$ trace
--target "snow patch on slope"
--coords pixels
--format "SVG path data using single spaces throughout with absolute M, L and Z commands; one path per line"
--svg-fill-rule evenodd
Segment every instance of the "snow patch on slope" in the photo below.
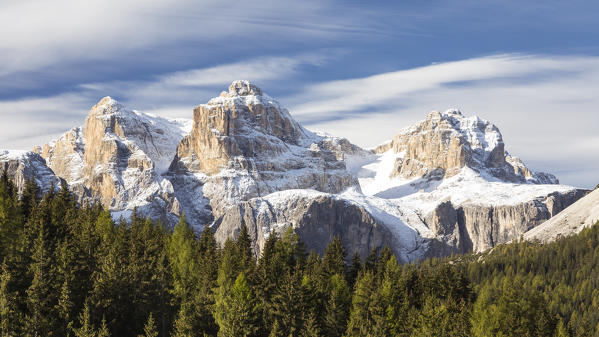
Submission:
M 552 218 L 525 233 L 524 238 L 528 240 L 532 240 L 536 239 L 545 242 L 554 240 L 562 236 L 572 235 L 578 233 L 584 229 L 593 225 L 599 221 L 599 189 L 596 189 L 567 208 Z

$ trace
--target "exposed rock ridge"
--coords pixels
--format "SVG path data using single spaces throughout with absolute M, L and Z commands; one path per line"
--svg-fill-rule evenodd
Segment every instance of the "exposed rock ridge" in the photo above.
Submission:
M 287 110 L 257 87 L 247 81 L 234 81 L 227 92 L 194 109 L 193 127 L 190 134 L 181 141 L 177 149 L 177 155 L 171 166 L 171 176 L 188 177 L 179 180 L 180 184 L 175 184 L 175 190 L 191 185 L 202 186 L 202 194 L 209 199 L 214 218 L 219 218 L 228 208 L 242 201 L 287 189 L 311 189 L 331 193 L 338 193 L 350 186 L 358 186 L 357 180 L 347 171 L 343 160 L 345 151 L 359 151 L 338 138 L 317 135 L 305 129 L 294 120 Z
M 578 233 L 583 229 L 593 225 L 599 222 L 599 190 L 597 188 L 568 207 L 560 213 L 538 226 L 530 230 L 524 234 L 524 238 L 528 240 L 538 240 L 543 242 L 547 242 Z
M 46 160 L 47 166 L 53 170 L 56 175 L 71 183 L 76 183 L 83 179 L 84 159 L 84 151 L 85 141 L 83 135 L 83 131 L 81 127 L 77 127 L 68 131 L 58 139 L 47 144 L 42 147 L 35 148 L 34 151 L 42 156 Z
M 436 232 L 436 240 L 443 245 L 435 245 L 433 250 L 429 254 L 433 256 L 446 255 L 452 253 L 482 252 L 500 244 L 506 243 L 523 235 L 528 231 L 556 215 L 580 198 L 585 194 L 585 190 L 579 189 L 563 193 L 554 193 L 522 203 L 511 205 L 491 205 L 468 203 L 456 206 L 449 201 L 439 204 L 434 211 L 427 215 L 426 224 Z
M 554 176 L 544 173 L 535 174 L 522 163 L 519 158 L 510 156 L 505 150 L 502 136 L 498 128 L 489 122 L 476 116 L 466 117 L 458 110 L 452 109 L 443 112 L 434 111 L 428 114 L 427 118 L 414 126 L 404 129 L 389 143 L 379 146 L 375 151 L 380 154 L 391 150 L 398 155 L 391 177 L 410 178 L 422 177 L 441 170 L 445 177 L 451 177 L 459 173 L 462 168 L 466 166 L 507 182 L 528 183 L 545 183 L 557 184 L 558 180 Z
M 333 236 L 340 234 L 350 253 L 366 254 L 371 248 L 389 245 L 404 261 L 459 252 L 480 251 L 514 238 L 552 216 L 579 198 L 582 192 L 570 186 L 544 184 L 558 182 L 552 175 L 531 172 L 518 158 L 506 153 L 500 132 L 494 125 L 477 117 L 466 117 L 456 110 L 430 113 L 424 121 L 401 132 L 391 142 L 372 151 L 364 150 L 344 139 L 310 132 L 294 120 L 286 109 L 249 81 L 234 81 L 226 92 L 195 108 L 192 120 L 169 120 L 129 109 L 107 96 L 91 109 L 82 128 L 75 128 L 33 153 L 0 153 L 0 167 L 16 177 L 22 186 L 24 176 L 34 176 L 42 187 L 64 178 L 80 199 L 98 200 L 118 217 L 137 207 L 139 213 L 173 225 L 183 212 L 197 230 L 212 223 L 220 242 L 237 234 L 242 224 L 246 224 L 255 239 L 255 251 L 258 255 L 268 234 L 294 228 L 311 249 L 321 252 Z
M 44 191 L 48 191 L 53 184 L 57 189 L 60 185 L 60 181 L 51 169 L 47 167 L 45 160 L 38 153 L 23 151 L 18 151 L 0 150 L 0 175 L 7 171 L 7 175 L 12 178 L 15 185 L 19 193 L 22 193 L 27 179 L 33 179 L 40 188 Z
M 319 254 L 323 254 L 326 246 L 336 235 L 341 237 L 347 250 L 352 253 L 356 252 L 365 258 L 372 248 L 380 248 L 386 245 L 392 248 L 396 252 L 397 256 L 401 256 L 400 246 L 394 245 L 392 232 L 377 220 L 363 208 L 355 204 L 329 194 L 303 190 L 292 194 L 284 192 L 273 194 L 264 198 L 255 198 L 241 203 L 229 209 L 214 225 L 216 238 L 219 242 L 223 242 L 229 237 L 237 237 L 242 225 L 246 226 L 254 244 L 254 252 L 258 257 L 270 233 L 282 234 L 287 228 L 292 228 L 299 234 L 309 251 L 313 250 Z

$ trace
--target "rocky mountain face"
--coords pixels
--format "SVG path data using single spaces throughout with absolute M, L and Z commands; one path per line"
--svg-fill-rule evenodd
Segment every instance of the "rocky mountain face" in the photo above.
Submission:
M 554 217 L 551 218 L 538 226 L 533 228 L 524 234 L 524 238 L 528 240 L 538 240 L 542 242 L 547 242 L 578 233 L 583 229 L 595 224 L 599 221 L 599 189 L 596 188 L 592 191 Z
M 83 126 L 66 132 L 62 137 L 30 152 L 0 151 L 0 170 L 7 170 L 21 186 L 25 177 L 33 177 L 46 188 L 63 178 L 80 199 L 100 202 L 113 212 L 115 218 L 126 216 L 136 207 L 140 213 L 173 225 L 182 213 L 198 231 L 209 224 L 220 242 L 238 234 L 242 225 L 246 225 L 254 240 L 256 255 L 260 252 L 268 235 L 293 228 L 310 248 L 320 253 L 333 237 L 339 234 L 349 251 L 366 255 L 370 249 L 388 245 L 405 261 L 457 252 L 481 251 L 517 237 L 555 215 L 581 197 L 585 191 L 562 185 L 550 174 L 532 172 L 519 159 L 508 154 L 497 126 L 477 117 L 467 117 L 457 110 L 430 113 L 424 121 L 403 130 L 391 141 L 371 151 L 362 149 L 341 138 L 317 134 L 305 129 L 275 100 L 247 81 L 234 81 L 227 91 L 194 109 L 193 120 L 171 120 L 128 109 L 108 96 L 91 109 Z
M 323 254 L 327 244 L 336 236 L 342 237 L 348 250 L 366 256 L 372 247 L 382 247 L 386 245 L 395 247 L 390 229 L 381 224 L 364 208 L 331 194 L 307 190 L 288 190 L 271 194 L 263 198 L 255 198 L 240 203 L 230 208 L 215 223 L 217 240 L 223 242 L 228 237 L 239 235 L 240 225 L 246 225 L 253 240 L 256 255 L 263 248 L 267 238 L 272 233 L 280 234 L 290 227 L 294 229 L 302 238 L 309 238 L 308 246 L 318 253 Z
M 60 179 L 56 176 L 52 170 L 48 168 L 44 159 L 39 155 L 32 152 L 8 150 L 0 150 L 0 173 L 7 172 L 8 176 L 12 178 L 20 194 L 24 190 L 26 179 L 32 179 L 45 191 L 49 190 L 50 186 L 60 186 Z
M 229 87 L 229 91 L 194 109 L 193 127 L 190 134 L 181 140 L 169 173 L 178 190 L 194 186 L 208 201 L 213 219 L 217 219 L 230 207 L 242 201 L 287 189 L 311 189 L 324 192 L 337 193 L 351 186 L 357 186 L 358 182 L 346 169 L 343 159 L 345 151 L 365 152 L 346 141 L 331 137 L 319 136 L 301 127 L 279 103 L 266 95 L 260 89 L 246 81 L 236 81 Z
M 470 203 L 455 206 L 449 201 L 441 203 L 430 213 L 426 217 L 425 222 L 436 234 L 438 243 L 435 249 L 439 251 L 431 255 L 444 255 L 452 253 L 480 252 L 491 248 L 498 244 L 506 243 L 518 237 L 551 218 L 584 195 L 584 191 L 576 189 L 571 191 L 555 192 L 525 202 L 505 205 L 485 205 Z
M 489 122 L 476 116 L 466 117 L 458 110 L 449 110 L 443 113 L 435 111 L 431 112 L 424 121 L 403 130 L 388 143 L 377 147 L 375 151 L 380 154 L 391 151 L 397 155 L 391 176 L 403 178 L 427 177 L 436 178 L 451 177 L 457 174 L 466 166 L 476 170 L 484 172 L 504 181 L 523 183 L 530 182 L 548 184 L 557 184 L 558 180 L 552 175 L 544 173 L 533 174 L 518 158 L 506 153 L 502 136 L 497 127 Z

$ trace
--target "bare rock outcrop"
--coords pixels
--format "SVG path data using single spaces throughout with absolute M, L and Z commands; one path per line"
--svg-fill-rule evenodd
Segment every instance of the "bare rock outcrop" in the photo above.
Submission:
M 582 196 L 585 191 L 557 184 L 557 179 L 550 174 L 536 173 L 526 167 L 520 159 L 507 153 L 499 130 L 491 123 L 477 117 L 466 117 L 456 110 L 430 113 L 424 121 L 402 131 L 391 141 L 371 151 L 364 150 L 344 139 L 310 132 L 293 119 L 289 112 L 249 81 L 235 81 L 221 95 L 194 109 L 193 120 L 171 120 L 128 109 L 108 96 L 104 98 L 90 110 L 83 127 L 72 129 L 59 138 L 32 152 L 0 151 L 0 171 L 7 171 L 22 189 L 26 177 L 31 177 L 45 189 L 64 180 L 80 200 L 99 201 L 116 216 L 127 216 L 135 207 L 140 214 L 174 225 L 182 213 L 197 230 L 212 224 L 219 242 L 236 235 L 243 224 L 247 226 L 254 240 L 256 255 L 260 252 L 268 235 L 293 228 L 310 248 L 321 253 L 333 236 L 340 235 L 350 254 L 357 252 L 364 257 L 371 249 L 389 245 L 405 262 L 424 257 L 484 250 L 517 237 L 558 213 Z
M 231 208 L 214 223 L 216 240 L 223 243 L 228 237 L 237 237 L 242 226 L 246 226 L 254 244 L 254 252 L 258 256 L 270 233 L 281 234 L 288 228 L 292 228 L 299 234 L 309 251 L 313 250 L 319 254 L 323 254 L 326 246 L 336 235 L 341 237 L 348 253 L 348 259 L 356 252 L 365 257 L 372 248 L 380 248 L 386 245 L 393 248 L 400 257 L 400 247 L 394 244 L 393 236 L 390 230 L 378 221 L 364 208 L 332 195 L 313 191 L 287 191 L 275 193 L 264 198 L 255 198 L 241 203 Z
M 449 201 L 441 203 L 426 217 L 425 222 L 436 234 L 435 240 L 440 243 L 429 254 L 433 256 L 446 255 L 452 253 L 482 252 L 499 244 L 506 243 L 523 235 L 528 231 L 556 215 L 584 195 L 586 190 L 579 189 L 563 193 L 552 193 L 546 196 L 525 202 L 511 205 L 490 205 L 471 203 L 466 203 L 456 207 Z
M 83 131 L 81 127 L 77 127 L 68 131 L 58 139 L 34 150 L 38 153 L 45 159 L 47 164 L 54 172 L 58 176 L 69 182 L 77 182 L 84 178 L 84 150 L 85 142 L 83 136 Z
M 287 189 L 311 189 L 331 193 L 337 193 L 351 186 L 358 186 L 357 180 L 346 169 L 343 159 L 344 151 L 354 149 L 345 142 L 329 137 L 319 136 L 305 129 L 294 120 L 286 109 L 282 108 L 279 103 L 263 93 L 261 89 L 246 81 L 234 81 L 227 92 L 194 109 L 193 127 L 189 136 L 182 139 L 177 149 L 177 155 L 171 166 L 171 176 L 187 176 L 183 183 L 201 185 L 203 195 L 210 200 L 210 206 L 216 218 L 220 217 L 228 208 L 242 201 Z M 175 190 L 184 187 L 175 183 Z
M 538 240 L 542 242 L 549 242 L 557 239 L 561 237 L 566 237 L 578 233 L 585 228 L 592 226 L 599 222 L 599 189 L 595 188 L 594 190 L 587 194 L 558 214 L 554 217 L 533 228 L 524 234 L 524 238 L 528 240 Z
M 75 128 L 67 132 L 57 140 L 51 142 L 36 150 L 45 160 L 57 176 L 67 181 L 71 189 L 83 200 L 99 201 L 107 208 L 114 211 L 127 211 L 137 207 L 141 213 L 166 222 L 175 221 L 180 212 L 178 200 L 174 197 L 173 188 L 170 182 L 162 177 L 160 173 L 166 172 L 173 158 L 178 143 L 185 134 L 188 127 L 184 121 L 170 120 L 148 115 L 128 109 L 110 97 L 105 97 L 90 110 L 83 127 Z
M 38 154 L 33 152 L 0 150 L 0 174 L 6 173 L 13 181 L 19 193 L 22 193 L 27 179 L 32 179 L 43 191 L 48 191 L 53 184 L 55 188 L 60 187 L 61 181 L 47 165 L 45 160 Z
M 413 178 L 426 176 L 432 172 L 441 170 L 446 178 L 452 177 L 460 172 L 462 168 L 467 167 L 487 173 L 506 182 L 529 183 L 559 183 L 553 175 L 542 173 L 536 174 L 531 171 L 516 157 L 511 157 L 505 150 L 502 136 L 497 127 L 491 123 L 476 116 L 466 117 L 458 110 L 448 110 L 444 112 L 432 111 L 425 120 L 411 127 L 404 129 L 389 142 L 374 149 L 378 153 L 392 151 L 398 155 L 390 177 Z

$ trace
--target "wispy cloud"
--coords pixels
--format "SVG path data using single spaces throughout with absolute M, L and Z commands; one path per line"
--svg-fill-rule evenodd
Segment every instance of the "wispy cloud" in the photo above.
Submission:
M 167 54 L 175 48 L 184 52 L 189 51 L 189 45 L 209 56 L 212 63 L 214 54 L 237 49 L 234 53 L 255 48 L 271 48 L 277 44 L 289 44 L 307 39 L 313 40 L 328 39 L 341 35 L 350 36 L 357 34 L 386 34 L 387 30 L 377 26 L 376 22 L 365 16 L 359 21 L 350 19 L 357 17 L 360 11 L 349 6 L 341 7 L 330 1 L 308 1 L 286 2 L 271 0 L 226 2 L 213 0 L 169 0 L 147 1 L 91 0 L 87 1 L 57 0 L 53 1 L 31 0 L 20 1 L 10 0 L 0 2 L 0 77 L 16 73 L 23 75 L 30 71 L 42 71 L 62 63 L 61 70 L 68 71 L 68 65 L 79 70 L 88 63 L 97 64 L 104 61 L 118 61 L 129 64 L 158 62 L 153 57 Z
M 235 79 L 249 79 L 266 88 L 275 86 L 282 82 L 290 82 L 289 78 L 294 77 L 299 69 L 304 66 L 317 67 L 328 61 L 332 54 L 305 53 L 291 57 L 265 57 L 211 67 L 169 73 L 146 80 L 116 81 L 82 84 L 74 91 L 43 97 L 31 97 L 9 100 L 0 100 L 0 113 L 4 121 L 0 124 L 0 148 L 19 148 L 28 149 L 35 145 L 41 145 L 54 138 L 71 127 L 82 125 L 88 110 L 103 96 L 110 95 L 132 108 L 172 118 L 191 118 L 193 107 L 205 102 L 210 98 L 216 96 Z
M 82 89 L 95 93 L 99 96 L 107 94 L 115 95 L 124 102 L 143 110 L 161 114 L 168 117 L 190 117 L 191 107 L 205 102 L 210 98 L 215 96 L 229 85 L 232 81 L 240 79 L 247 79 L 263 87 L 273 87 L 283 82 L 291 83 L 298 74 L 301 67 L 307 66 L 318 67 L 327 62 L 333 54 L 329 53 L 309 53 L 286 57 L 265 57 L 198 69 L 193 69 L 165 74 L 146 81 L 120 81 L 86 84 L 81 85 Z

